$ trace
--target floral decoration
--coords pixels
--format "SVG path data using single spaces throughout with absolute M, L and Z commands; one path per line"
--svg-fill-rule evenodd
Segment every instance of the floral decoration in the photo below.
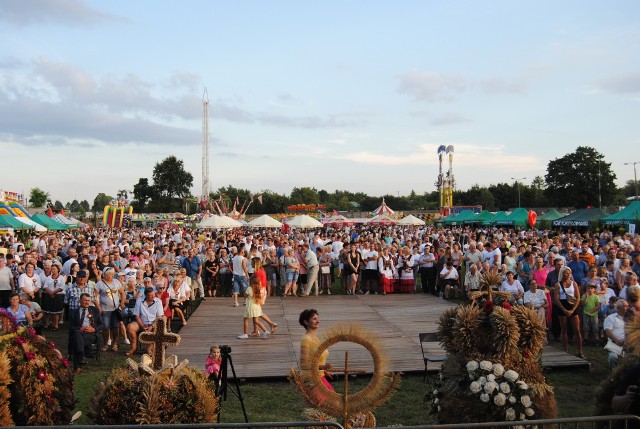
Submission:
M 515 371 L 510 369 L 506 371 L 502 364 L 485 361 L 478 362 L 472 359 L 466 365 L 470 382 L 468 388 L 469 394 L 475 396 L 489 407 L 493 414 L 501 415 L 503 420 L 511 421 L 516 420 L 525 420 L 535 415 L 528 385 L 524 380 L 519 379 L 519 374 Z

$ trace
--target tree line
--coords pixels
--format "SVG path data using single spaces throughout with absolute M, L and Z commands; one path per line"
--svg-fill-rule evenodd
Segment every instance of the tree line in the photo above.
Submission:
M 573 152 L 548 162 L 546 176 L 536 176 L 528 182 L 524 180 L 514 180 L 510 183 L 500 183 L 487 186 L 475 185 L 465 190 L 455 189 L 453 198 L 455 205 L 480 205 L 489 211 L 508 210 L 517 207 L 565 207 L 569 208 L 600 207 L 626 204 L 626 198 L 635 196 L 635 182 L 630 180 L 620 189 L 615 184 L 616 176 L 606 158 L 592 147 L 580 146 Z M 413 190 L 407 195 L 384 195 L 372 196 L 365 193 L 342 190 L 329 191 L 312 187 L 294 187 L 289 195 L 280 194 L 265 188 L 257 192 L 226 185 L 209 194 L 209 200 L 224 201 L 230 209 L 237 200 L 238 211 L 242 204 L 249 205 L 246 214 L 275 213 L 285 213 L 287 206 L 297 204 L 322 204 L 330 211 L 372 211 L 379 207 L 382 197 L 393 210 L 406 211 L 430 211 L 439 209 L 439 194 L 437 190 L 418 194 Z M 173 155 L 155 164 L 151 178 L 140 178 L 131 191 L 119 190 L 116 196 L 127 198 L 131 196 L 135 213 L 179 212 L 191 214 L 200 210 L 197 197 L 191 195 L 190 190 L 193 184 L 193 175 L 184 169 L 184 163 Z M 48 193 L 34 187 L 31 192 L 31 201 L 34 206 L 47 203 L 57 209 L 64 208 L 73 212 L 90 210 L 88 201 L 74 201 L 64 206 L 58 201 L 52 204 Z M 91 210 L 99 214 L 113 197 L 100 192 L 94 200 Z M 262 203 L 257 201 L 257 196 L 261 197 Z

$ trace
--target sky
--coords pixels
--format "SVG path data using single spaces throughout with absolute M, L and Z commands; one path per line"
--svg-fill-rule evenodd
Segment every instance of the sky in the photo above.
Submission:
M 289 1 L 39 0 L 0 1 L 0 190 L 28 193 L 34 186 L 49 192 L 53 201 L 93 200 L 100 191 L 113 196 L 121 189 L 131 190 L 140 177 L 151 178 L 155 164 L 174 154 L 194 176 L 193 195 L 202 194 L 202 103 L 205 87 L 209 98 L 210 170 L 211 191 L 229 185 L 259 193 L 266 189 L 288 195 L 294 187 L 363 192 L 373 196 L 434 192 L 438 173 L 438 146 L 454 146 L 453 169 L 457 188 L 532 180 L 545 175 L 548 162 L 574 151 L 579 146 L 592 146 L 610 162 L 619 186 L 634 178 L 633 166 L 624 162 L 640 161 L 640 5 L 639 1 L 408 1 Z

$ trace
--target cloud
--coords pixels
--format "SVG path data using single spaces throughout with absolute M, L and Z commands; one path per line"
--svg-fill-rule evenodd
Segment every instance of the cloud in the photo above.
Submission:
M 434 118 L 430 122 L 431 125 L 438 126 L 449 125 L 459 123 L 463 123 L 472 122 L 472 120 L 468 118 L 458 114 L 449 112 Z
M 617 94 L 635 94 L 640 93 L 640 73 L 626 74 L 628 75 L 619 76 L 601 80 L 595 85 L 602 91 Z
M 453 99 L 453 94 L 465 92 L 468 88 L 468 80 L 460 76 L 451 75 L 449 76 L 435 73 L 413 70 L 409 72 L 399 76 L 400 83 L 397 91 L 410 96 L 419 101 L 426 101 L 430 102 L 441 101 L 449 101 Z
M 500 78 L 495 77 L 483 79 L 473 79 L 458 75 L 448 75 L 425 71 L 413 70 L 398 77 L 399 83 L 397 92 L 408 95 L 418 101 L 434 102 L 447 101 L 452 101 L 456 95 L 477 90 L 488 94 L 522 93 L 525 91 L 525 84 L 518 82 L 510 82 Z
M 509 153 L 505 146 L 480 146 L 465 144 L 454 144 L 453 166 L 455 170 L 461 167 L 469 168 L 480 167 L 485 171 L 492 168 L 498 168 L 502 171 L 512 171 L 516 172 L 522 169 L 521 165 L 535 165 L 540 164 L 540 160 L 531 156 L 520 156 Z M 352 161 L 357 163 L 386 166 L 438 165 L 437 148 L 442 144 L 448 147 L 451 143 L 445 143 L 435 144 L 419 144 L 407 150 L 384 153 L 377 153 L 366 151 L 342 155 L 336 158 Z
M 89 7 L 84 1 L 78 0 L 21 0 L 17 1 L 0 1 L 0 20 L 21 27 L 52 22 L 70 26 L 86 26 L 93 25 L 109 21 L 123 21 L 123 18 L 114 16 Z
M 200 143 L 200 126 L 202 100 L 199 75 L 179 70 L 158 83 L 146 80 L 136 74 L 95 76 L 73 65 L 42 57 L 24 64 L 11 59 L 2 60 L 11 66 L 0 70 L 0 128 L 4 140 L 29 146 L 42 145 L 63 145 L 81 141 L 88 145 L 129 143 L 148 144 L 195 145 Z M 291 116 L 262 112 L 251 112 L 241 107 L 242 101 L 237 98 L 230 100 L 214 99 L 210 109 L 210 116 L 238 123 L 309 129 L 327 129 L 359 126 L 362 122 L 357 117 L 345 119 L 346 115 L 326 115 Z
M 482 90 L 486 93 L 494 94 L 515 93 L 522 93 L 526 90 L 524 84 L 517 82 L 509 82 L 503 79 L 499 78 L 492 78 L 479 81 L 479 85 Z
M 96 109 L 91 109 L 30 100 L 21 100 L 10 103 L 0 102 L 0 127 L 3 131 L 3 138 L 29 146 L 46 144 L 55 145 L 63 145 L 79 141 L 84 141 L 92 145 L 99 145 L 100 143 L 121 144 L 132 142 L 139 143 L 166 144 L 179 146 L 201 144 L 200 132 L 172 126 L 137 117 L 129 118 Z

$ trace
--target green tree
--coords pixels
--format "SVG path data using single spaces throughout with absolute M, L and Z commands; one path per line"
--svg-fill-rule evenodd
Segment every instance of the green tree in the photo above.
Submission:
M 635 180 L 631 179 L 632 180 L 627 180 L 627 181 L 624 186 L 621 190 L 623 195 L 625 198 L 634 197 L 639 194 L 638 193 L 638 189 L 640 188 L 636 185 L 640 185 Z
M 80 210 L 80 204 L 77 199 L 75 199 L 70 203 L 69 210 L 69 211 L 74 212 L 79 212 Z
M 54 209 L 56 210 L 60 210 L 64 209 L 64 205 L 58 200 L 56 200 L 53 206 Z
M 541 176 L 535 176 L 531 183 L 530 190 L 531 194 L 530 196 L 531 200 L 530 207 L 547 207 L 544 191 L 546 184 Z
M 30 194 L 29 200 L 32 206 L 38 208 L 43 207 L 50 197 L 49 193 L 44 191 L 37 187 L 31 189 Z
M 64 209 L 67 211 L 71 211 L 71 204 L 72 203 L 68 202 L 64 205 Z
M 102 213 L 106 205 L 110 204 L 108 203 L 114 198 L 103 193 L 99 193 L 94 199 L 92 210 L 94 213 Z
M 138 183 L 134 185 L 133 190 L 133 195 L 136 202 L 136 211 L 144 212 L 148 202 L 153 196 L 153 187 L 149 185 L 149 181 L 148 178 L 139 178 Z
M 294 187 L 290 195 L 290 200 L 292 204 L 320 204 L 320 198 L 318 192 L 315 188 L 307 187 L 297 188 L 299 187 Z
M 86 200 L 82 200 L 80 203 L 80 210 L 86 212 L 88 212 L 90 209 L 90 205 L 88 201 Z
M 158 163 L 156 163 L 153 172 L 153 178 L 155 193 L 160 200 L 166 200 L 174 198 L 179 198 L 181 199 L 190 195 L 190 189 L 193 183 L 193 175 L 185 170 L 183 161 L 178 159 L 174 156 L 170 156 Z
M 604 156 L 591 147 L 581 146 L 574 152 L 548 162 L 547 172 L 545 179 L 547 186 L 545 194 L 550 204 L 559 206 L 581 208 L 588 206 L 598 207 L 600 196 L 602 205 L 606 206 L 616 198 L 617 190 L 615 183 L 616 176 L 611 169 L 611 164 L 604 161 Z

